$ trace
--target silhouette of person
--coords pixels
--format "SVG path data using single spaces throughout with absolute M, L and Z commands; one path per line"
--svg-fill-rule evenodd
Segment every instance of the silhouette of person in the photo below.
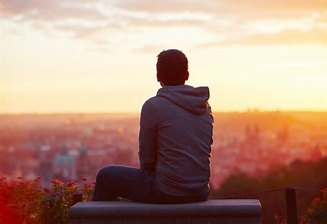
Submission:
M 143 105 L 140 118 L 139 143 L 139 153 L 140 168 L 121 166 L 109 166 L 101 169 L 97 174 L 93 198 L 94 201 L 110 201 L 115 200 L 119 197 L 143 203 L 158 203 L 162 204 L 198 202 L 207 200 L 210 192 L 209 184 L 210 176 L 210 163 L 213 128 L 213 117 L 208 103 L 209 87 L 194 87 L 184 84 L 189 77 L 188 66 L 188 60 L 184 53 L 175 49 L 170 49 L 161 52 L 158 56 L 156 65 L 157 73 L 157 81 L 163 86 L 158 90 L 157 95 L 147 100 Z

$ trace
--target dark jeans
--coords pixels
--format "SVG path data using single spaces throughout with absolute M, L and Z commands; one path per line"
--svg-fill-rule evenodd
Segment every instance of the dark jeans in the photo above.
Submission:
M 138 202 L 158 204 L 168 204 L 185 203 L 205 201 L 209 197 L 209 192 L 205 194 L 201 195 L 186 197 L 178 197 L 166 194 L 162 192 L 156 187 L 155 182 L 155 173 L 151 171 L 143 170 L 136 168 L 121 166 L 109 166 L 100 170 L 97 175 L 96 180 L 93 198 L 93 201 L 115 201 L 119 197 L 127 199 Z

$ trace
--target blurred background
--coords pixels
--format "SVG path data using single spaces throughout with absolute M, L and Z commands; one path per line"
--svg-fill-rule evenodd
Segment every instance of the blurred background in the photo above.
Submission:
M 140 109 L 144 101 L 155 94 L 160 85 L 156 81 L 156 57 L 162 50 L 173 48 L 182 50 L 189 59 L 190 78 L 187 84 L 195 86 L 210 86 L 210 101 L 214 114 L 214 143 L 212 147 L 212 176 L 211 180 L 212 198 L 259 198 L 263 205 L 264 223 L 282 223 L 285 219 L 285 198 L 283 190 L 288 186 L 297 186 L 298 216 L 303 217 L 316 196 L 320 197 L 327 184 L 326 168 L 327 141 L 327 2 L 323 0 L 270 0 L 264 1 L 248 0 L 154 1 L 136 0 L 114 1 L 97 0 L 93 1 L 58 0 L 32 1 L 15 0 L 0 2 L 0 176 L 9 180 L 18 177 L 29 180 L 40 177 L 40 184 L 46 188 L 52 185 L 51 181 L 57 178 L 65 182 L 85 180 L 93 182 L 96 173 L 101 167 L 112 164 L 138 166 L 138 126 Z

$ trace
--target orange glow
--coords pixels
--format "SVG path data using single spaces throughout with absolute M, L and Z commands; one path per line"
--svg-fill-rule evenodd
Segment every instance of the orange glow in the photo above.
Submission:
M 155 73 L 156 55 L 165 48 L 178 48 L 185 52 L 189 59 L 190 77 L 188 84 L 197 86 L 208 85 L 211 90 L 210 102 L 214 111 L 246 110 L 250 108 L 258 108 L 264 110 L 327 110 L 327 62 L 327 22 L 325 18 L 327 13 L 327 4 L 325 0 L 303 1 L 294 1 L 272 0 L 259 2 L 255 0 L 245 1 L 218 1 L 195 2 L 171 3 L 156 1 L 152 3 L 139 0 L 110 3 L 104 3 L 100 1 L 67 3 L 63 1 L 43 3 L 37 1 L 27 4 L 4 1 L 0 3 L 0 49 L 0 113 L 15 113 L 92 112 L 139 112 L 142 103 L 149 97 L 153 96 L 160 85 L 156 82 Z

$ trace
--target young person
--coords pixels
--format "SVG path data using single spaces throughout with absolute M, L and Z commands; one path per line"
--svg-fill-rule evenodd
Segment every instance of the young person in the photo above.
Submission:
M 170 49 L 161 52 L 158 56 L 157 65 L 157 81 L 163 86 L 158 90 L 157 95 L 147 100 L 144 104 L 141 111 L 139 137 L 139 152 L 140 168 L 121 166 L 109 166 L 102 169 L 97 174 L 93 200 L 98 201 L 115 200 L 120 197 L 134 201 L 146 203 L 184 203 L 204 201 L 209 197 L 210 163 L 213 128 L 213 119 L 210 107 L 208 103 L 209 95 L 209 87 L 194 87 L 184 84 L 189 77 L 187 58 L 183 52 L 174 49 Z

